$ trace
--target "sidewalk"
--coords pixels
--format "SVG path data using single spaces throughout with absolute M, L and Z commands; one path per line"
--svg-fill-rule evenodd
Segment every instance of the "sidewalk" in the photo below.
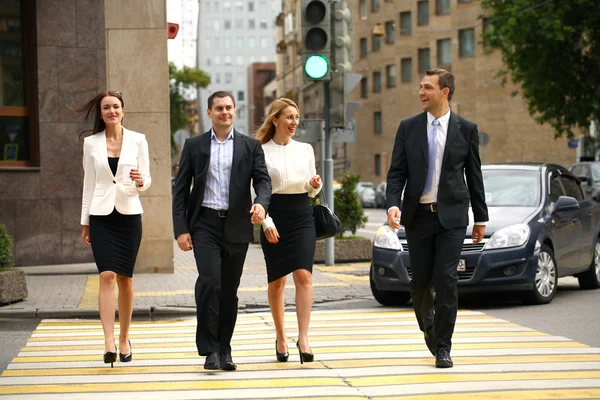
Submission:
M 26 300 L 0 307 L 0 317 L 29 318 L 46 318 L 97 317 L 98 272 L 94 263 L 30 267 L 19 267 L 26 273 L 29 295 Z M 134 316 L 171 315 L 195 315 L 194 289 L 197 273 L 193 253 L 180 251 L 174 242 L 175 274 L 138 274 L 134 276 L 135 303 L 134 308 Z M 371 298 L 368 273 L 370 263 L 342 264 L 330 267 L 315 264 L 313 271 L 314 303 L 316 308 L 320 303 L 359 298 Z M 247 256 L 238 296 L 240 310 L 268 309 L 267 296 L 267 281 L 265 263 L 260 245 L 251 244 Z M 286 288 L 286 305 L 292 305 L 294 300 L 294 287 L 292 277 L 288 276 Z

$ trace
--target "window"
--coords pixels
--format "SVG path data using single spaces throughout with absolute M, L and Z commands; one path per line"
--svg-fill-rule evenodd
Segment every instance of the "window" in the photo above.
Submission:
M 368 79 L 367 77 L 363 77 L 361 80 L 361 98 L 368 98 Z
M 408 12 L 404 12 L 400 13 L 400 35 L 406 36 L 411 35 L 412 31 L 412 26 L 411 13 L 410 11 Z
M 402 82 L 411 82 L 412 80 L 412 58 L 404 58 L 402 59 L 401 60 L 401 64 Z
M 238 119 L 242 119 L 245 118 L 245 105 L 240 105 L 237 107 L 236 114 L 236 115 Z
M 205 47 L 206 49 L 210 49 L 211 47 L 212 39 L 208 38 L 206 39 L 205 40 Z
M 236 84 L 241 85 L 243 85 L 245 82 L 244 73 L 237 73 L 236 76 Z
M 244 101 L 244 91 L 238 91 L 237 94 L 237 100 L 240 101 Z
M 244 47 L 244 39 L 241 37 L 237 37 L 236 40 L 236 48 L 240 49 Z
M 224 47 L 228 49 L 231 48 L 231 38 L 227 37 L 225 38 L 224 39 Z
M 214 31 L 219 31 L 220 29 L 220 25 L 219 21 L 214 21 L 213 26 Z
M 261 20 L 259 25 L 260 27 L 260 29 L 268 29 L 268 24 L 266 20 Z
M 248 19 L 248 28 L 251 29 L 255 29 L 255 21 L 254 19 L 250 19 L 249 21 Z
M 235 22 L 235 28 L 238 29 L 243 29 L 243 19 L 236 19 Z
M 382 133 L 382 117 L 381 112 L 374 112 L 374 133 L 378 134 L 381 133 Z
M 577 182 L 573 179 L 567 176 L 561 175 L 560 180 L 564 188 L 566 196 L 572 197 L 579 201 L 583 201 L 583 194 L 581 189 Z
M 396 87 L 396 64 L 386 65 L 386 87 L 388 88 L 392 88 Z
M 248 10 L 249 12 L 253 12 L 255 7 L 254 6 L 254 1 L 253 3 L 252 1 L 248 3 Z
M 381 176 L 382 172 L 381 159 L 381 154 L 375 154 L 374 161 L 374 165 L 375 175 L 377 176 Z
M 248 40 L 248 47 L 251 48 L 255 48 L 256 46 L 256 38 L 254 37 L 249 37 Z
M 361 19 L 366 19 L 367 17 L 367 5 L 366 0 L 360 0 L 360 6 L 359 4 L 360 10 L 360 15 Z
M 451 40 L 450 39 L 443 39 L 437 41 L 438 63 L 439 65 L 443 66 L 452 65 Z
M 224 23 L 224 29 L 226 30 L 230 30 L 232 26 L 231 21 L 229 20 L 225 20 Z
M 459 30 L 459 51 L 460 57 L 475 57 L 475 33 L 473 28 L 469 29 L 465 29 Z
M 232 64 L 232 57 L 230 56 L 225 56 L 224 59 L 224 65 L 227 66 L 231 66 Z
M 225 74 L 225 84 L 231 84 L 233 80 L 233 78 L 232 73 L 228 73 L 230 72 L 226 73 Z
M 244 8 L 243 6 L 243 2 L 239 1 L 236 1 L 235 4 L 235 11 L 238 12 L 243 12 Z
M 206 60 L 206 64 L 207 66 L 211 66 L 212 61 L 210 58 Z
M 231 2 L 224 2 L 223 5 L 226 12 L 230 12 L 231 10 Z
M 380 5 L 379 0 L 371 0 L 372 2 L 372 12 L 379 12 Z
M 376 35 L 373 35 L 372 38 L 372 52 L 376 52 L 380 51 L 381 45 L 381 37 Z
M 486 35 L 484 35 L 483 40 L 483 47 L 484 49 L 488 49 L 489 45 L 489 40 L 486 38 L 487 34 L 492 35 L 492 39 L 494 39 L 498 36 L 493 36 L 493 26 L 487 18 L 483 18 L 482 23 L 482 30 Z
M 220 84 L 221 82 L 221 74 L 219 73 L 215 73 L 215 83 Z
M 550 183 L 550 187 L 549 196 L 552 202 L 556 202 L 556 201 L 560 196 L 564 196 L 566 194 L 565 193 L 560 182 L 560 176 L 557 172 L 552 175 Z
M 458 3 L 470 3 L 474 0 L 458 0 Z
M 368 53 L 367 46 L 367 38 L 360 38 L 360 58 L 366 58 Z
M 244 65 L 244 57 L 242 56 L 236 56 L 236 64 L 239 65 Z
M 260 39 L 261 48 L 267 48 L 269 43 L 268 42 L 268 38 L 264 37 Z
M 381 72 L 379 71 L 375 71 L 377 72 L 373 72 L 373 92 L 376 93 L 380 93 L 381 91 Z
M 442 15 L 449 14 L 450 12 L 450 0 L 436 0 L 437 4 L 436 11 L 438 15 Z
M 428 48 L 420 48 L 422 49 L 418 49 L 418 71 L 420 74 L 424 74 L 429 68 L 430 70 L 430 49 Z
M 427 0 L 421 0 L 417 2 L 418 10 L 418 25 L 420 26 L 424 26 L 429 25 L 429 1 Z
M 391 44 L 395 43 L 395 26 L 394 21 L 389 21 L 385 23 L 386 43 L 387 44 Z

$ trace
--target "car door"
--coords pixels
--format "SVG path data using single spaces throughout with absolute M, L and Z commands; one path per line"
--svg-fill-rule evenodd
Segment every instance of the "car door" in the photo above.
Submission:
M 553 211 L 553 205 L 560 196 L 566 196 L 566 193 L 561 182 L 561 173 L 557 170 L 550 174 L 549 181 L 549 195 L 551 204 L 552 218 L 552 223 L 550 229 L 553 241 L 555 257 L 558 265 L 558 272 L 560 276 L 564 276 L 572 274 L 578 267 L 579 240 L 578 236 L 579 230 L 578 218 L 577 214 L 578 210 L 562 211 L 559 212 Z
M 578 267 L 580 270 L 587 269 L 591 263 L 593 255 L 593 251 L 595 244 L 596 235 L 593 229 L 593 222 L 592 218 L 593 204 L 591 200 L 583 194 L 581 186 L 577 180 L 570 176 L 566 175 L 562 175 L 560 179 L 565 191 L 566 195 L 575 198 L 579 203 L 579 208 L 576 213 L 577 221 L 579 225 L 579 246 Z

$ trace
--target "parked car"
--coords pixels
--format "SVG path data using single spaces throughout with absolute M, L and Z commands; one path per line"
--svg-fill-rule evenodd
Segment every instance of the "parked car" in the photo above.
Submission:
M 386 198 L 386 193 L 387 183 L 386 181 L 382 181 L 376 188 L 376 207 L 379 208 L 385 208 Z
M 570 172 L 577 177 L 581 181 L 583 190 L 587 193 L 589 197 L 598 202 L 600 202 L 600 161 L 592 161 L 590 162 L 581 162 L 575 163 L 569 167 Z
M 364 208 L 375 208 L 376 206 L 376 192 L 374 188 L 366 186 L 367 187 L 363 187 L 362 191 L 359 192 L 359 197 L 361 204 Z
M 471 240 L 473 220 L 470 212 L 471 223 L 468 227 L 458 267 L 458 292 L 520 292 L 524 302 L 531 304 L 542 304 L 551 302 L 557 290 L 557 278 L 567 276 L 576 276 L 582 289 L 600 289 L 600 205 L 594 202 L 583 192 L 579 181 L 564 167 L 552 164 L 503 164 L 482 166 L 486 200 L 489 212 L 489 219 L 484 240 L 476 245 Z M 372 293 L 378 302 L 385 305 L 399 305 L 407 303 L 410 299 L 409 286 L 411 274 L 406 237 L 403 227 L 396 232 L 385 224 L 377 232 L 374 241 L 370 278 Z
M 374 188 L 373 184 L 370 182 L 358 182 L 356 188 L 356 189 L 359 194 L 367 187 Z

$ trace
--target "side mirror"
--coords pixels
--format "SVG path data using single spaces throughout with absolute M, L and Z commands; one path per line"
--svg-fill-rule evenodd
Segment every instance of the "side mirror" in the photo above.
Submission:
M 588 177 L 586 176 L 578 176 L 577 179 L 578 177 L 579 181 L 583 183 L 588 181 Z
M 568 211 L 574 210 L 579 208 L 579 203 L 575 198 L 568 196 L 560 196 L 554 205 L 554 209 L 553 212 Z

